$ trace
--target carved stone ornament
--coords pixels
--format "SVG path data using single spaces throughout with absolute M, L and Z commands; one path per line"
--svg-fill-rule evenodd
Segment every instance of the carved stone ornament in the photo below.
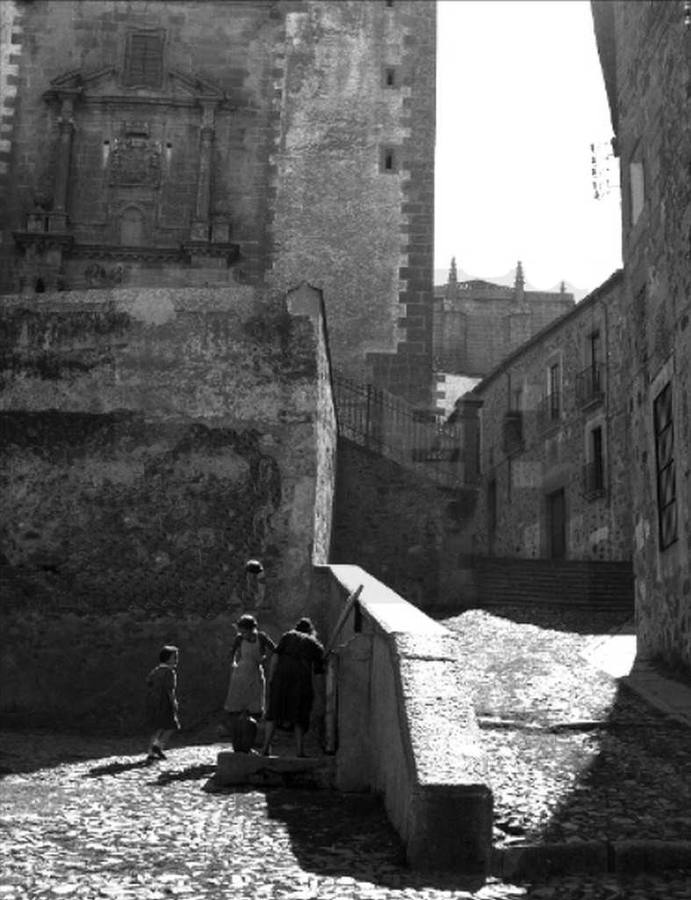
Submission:
M 135 186 L 158 187 L 161 179 L 162 155 L 160 143 L 137 137 L 126 137 L 114 140 L 115 145 L 109 156 L 109 184 L 121 186 Z

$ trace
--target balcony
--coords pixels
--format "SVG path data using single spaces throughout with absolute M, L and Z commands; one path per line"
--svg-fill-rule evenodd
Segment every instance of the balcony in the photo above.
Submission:
M 579 408 L 585 408 L 602 402 L 604 398 L 604 382 L 605 368 L 603 364 L 599 363 L 590 366 L 577 374 L 575 384 L 576 398 L 576 402 Z
M 606 492 L 604 480 L 604 468 L 602 459 L 586 463 L 583 467 L 583 494 L 586 499 L 593 499 L 604 496 Z
M 503 451 L 508 456 L 522 451 L 524 447 L 523 424 L 523 415 L 521 411 L 513 410 L 506 413 L 502 425 Z
M 562 397 L 561 392 L 554 392 L 545 396 L 538 405 L 537 412 L 537 418 L 538 430 L 542 432 L 553 429 L 558 427 L 561 421 L 562 415 Z

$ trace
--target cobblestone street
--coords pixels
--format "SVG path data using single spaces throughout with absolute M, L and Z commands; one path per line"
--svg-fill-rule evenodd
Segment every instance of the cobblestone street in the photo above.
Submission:
M 448 898 L 598 900 L 691 897 L 688 874 L 680 871 L 629 878 L 573 876 L 541 882 L 504 883 L 494 877 L 478 890 L 456 878 L 412 873 L 403 864 L 401 847 L 376 798 L 284 789 L 211 792 L 205 790 L 220 748 L 207 734 L 185 735 L 165 761 L 150 767 L 143 766 L 143 739 L 88 737 L 5 731 L 0 739 L 0 900 L 53 897 L 170 898 L 351 898 L 388 900 Z M 582 654 L 613 622 L 566 618 L 559 612 L 528 623 L 512 610 L 471 611 L 446 621 L 458 634 L 489 755 L 496 809 L 495 844 L 605 837 L 688 836 L 690 754 L 687 729 L 668 721 L 633 696 L 622 696 L 614 680 L 588 665 Z

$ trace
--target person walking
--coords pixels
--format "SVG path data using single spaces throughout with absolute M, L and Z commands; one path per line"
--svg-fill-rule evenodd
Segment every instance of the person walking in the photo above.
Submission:
M 304 738 L 309 726 L 314 695 L 312 675 L 322 673 L 324 669 L 324 648 L 317 638 L 315 628 L 309 618 L 301 618 L 294 627 L 282 635 L 271 659 L 265 734 L 261 754 L 269 755 L 272 740 L 276 726 L 294 729 L 296 756 L 304 757 Z
M 174 733 L 180 730 L 177 694 L 177 666 L 179 658 L 179 649 L 173 645 L 164 645 L 159 653 L 159 664 L 149 672 L 146 681 L 146 716 L 148 725 L 154 730 L 149 745 L 145 763 L 150 764 L 158 760 L 166 759 L 164 748 Z
M 254 741 L 245 739 L 239 732 L 242 718 L 254 720 L 254 724 L 247 722 L 256 734 L 256 720 L 263 716 L 265 707 L 265 683 L 264 664 L 268 656 L 275 648 L 275 642 L 264 632 L 259 630 L 257 619 L 252 615 L 246 614 L 241 616 L 236 625 L 238 633 L 232 645 L 230 681 L 224 707 L 227 723 L 234 749 L 239 750 L 251 749 L 246 744 Z

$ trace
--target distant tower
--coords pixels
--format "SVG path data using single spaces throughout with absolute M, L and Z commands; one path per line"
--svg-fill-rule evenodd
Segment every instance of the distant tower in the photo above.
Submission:
M 564 280 L 562 280 L 560 284 L 560 293 L 565 295 L 566 291 L 566 284 Z
M 453 299 L 457 297 L 458 293 L 458 282 L 456 261 L 455 257 L 452 257 L 448 276 L 446 292 L 446 299 Z
M 524 298 L 524 292 L 525 282 L 522 264 L 520 260 L 517 263 L 514 286 L 514 299 L 518 302 L 522 302 Z

